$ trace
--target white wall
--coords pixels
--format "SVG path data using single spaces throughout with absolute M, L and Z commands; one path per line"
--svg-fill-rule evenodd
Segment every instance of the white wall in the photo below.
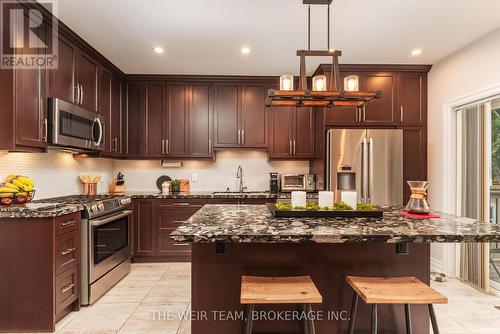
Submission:
M 113 165 L 113 175 L 121 171 L 125 175 L 127 191 L 157 191 L 156 180 L 160 175 L 167 175 L 174 179 L 190 179 L 190 191 L 225 191 L 227 186 L 233 191 L 238 190 L 239 183 L 236 177 L 237 168 L 240 164 L 243 169 L 243 178 L 244 184 L 250 191 L 269 190 L 269 172 L 288 173 L 309 173 L 308 161 L 268 161 L 266 151 L 256 151 L 238 150 L 236 151 L 220 151 L 216 153 L 216 161 L 184 161 L 184 168 L 162 168 L 159 161 L 144 161 L 116 160 Z M 198 181 L 193 183 L 190 176 L 197 173 Z
M 79 194 L 83 191 L 82 186 L 78 180 L 80 174 L 102 175 L 103 179 L 98 185 L 98 193 L 107 192 L 112 175 L 112 161 L 103 159 L 74 159 L 72 154 L 59 151 L 50 151 L 47 153 L 0 153 L 0 179 L 4 180 L 7 175 L 12 174 L 21 174 L 34 178 L 36 192 L 35 199 L 40 199 L 44 198 L 68 195 Z
M 452 213 L 456 211 L 455 203 L 457 178 L 456 171 L 456 137 L 453 114 L 446 107 L 458 100 L 463 100 L 475 95 L 482 91 L 492 90 L 492 88 L 500 85 L 500 29 L 499 29 L 469 45 L 435 64 L 429 74 L 428 92 L 429 96 L 428 113 L 428 170 L 430 185 L 429 200 L 434 209 Z M 443 271 L 448 274 L 452 274 L 454 262 L 454 246 L 431 245 L 433 269 Z

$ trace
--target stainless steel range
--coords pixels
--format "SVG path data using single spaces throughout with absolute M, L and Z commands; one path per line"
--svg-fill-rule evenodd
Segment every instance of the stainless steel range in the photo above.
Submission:
M 102 196 L 92 196 L 92 200 L 84 204 L 85 209 L 82 213 L 82 232 L 81 239 L 82 243 L 81 274 L 81 305 L 92 304 L 122 278 L 130 272 L 131 242 L 131 236 L 130 215 L 132 214 L 130 197 Z
M 82 212 L 81 229 L 81 305 L 92 304 L 122 278 L 130 272 L 131 242 L 131 222 L 130 217 L 132 213 L 130 197 L 114 195 L 97 195 L 93 196 L 76 195 L 50 199 L 50 201 L 68 204 L 81 204 L 85 207 Z

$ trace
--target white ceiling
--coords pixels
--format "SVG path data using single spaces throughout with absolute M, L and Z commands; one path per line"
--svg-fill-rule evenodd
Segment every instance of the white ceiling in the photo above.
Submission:
M 294 51 L 306 47 L 307 11 L 301 0 L 106 0 L 59 0 L 59 18 L 126 73 L 241 75 L 279 75 L 285 73 L 298 74 L 298 59 Z M 486 0 L 334 0 L 332 10 L 332 47 L 343 51 L 340 63 L 395 63 L 432 64 L 488 33 L 500 27 L 500 1 Z M 326 49 L 326 9 L 322 6 L 314 6 L 312 10 L 312 49 Z M 328 60 L 311 58 L 308 62 L 308 72 L 312 72 L 319 63 Z M 151 49 L 155 46 L 161 46 L 166 50 L 163 55 L 155 54 Z M 418 57 L 411 56 L 410 51 L 420 47 L 424 52 Z M 252 49 L 249 55 L 240 54 L 240 50 L 244 45 Z

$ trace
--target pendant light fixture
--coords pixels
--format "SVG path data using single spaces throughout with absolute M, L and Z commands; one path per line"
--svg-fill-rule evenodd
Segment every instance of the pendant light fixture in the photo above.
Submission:
M 342 55 L 341 51 L 330 48 L 330 6 L 333 0 L 303 0 L 303 4 L 308 5 L 308 46 L 307 50 L 302 49 L 297 51 L 297 55 L 300 59 L 300 68 L 299 85 L 298 90 L 294 90 L 293 79 L 293 75 L 287 74 L 280 77 L 280 90 L 270 89 L 269 88 L 266 101 L 266 106 L 295 106 L 299 107 L 304 106 L 329 107 L 354 107 L 362 108 L 365 104 L 374 99 L 381 97 L 381 91 L 359 91 L 359 77 L 355 75 L 351 75 L 345 78 L 342 84 L 340 80 L 338 57 Z M 323 5 L 327 7 L 327 46 L 326 50 L 311 50 L 310 45 L 311 19 L 310 10 L 310 5 Z M 330 80 L 324 75 L 317 75 L 312 78 L 312 89 L 308 89 L 306 71 L 306 57 L 324 57 L 325 55 L 332 58 Z

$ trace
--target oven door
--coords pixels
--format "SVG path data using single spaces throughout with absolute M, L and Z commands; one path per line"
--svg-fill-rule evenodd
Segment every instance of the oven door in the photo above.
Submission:
M 51 145 L 58 146 L 76 148 L 88 150 L 101 150 L 104 146 L 104 132 L 103 121 L 101 117 L 95 113 L 59 99 L 50 99 L 49 110 L 49 141 Z
M 282 190 L 287 191 L 302 191 L 306 190 L 305 177 L 304 175 L 283 175 L 282 180 Z
M 130 257 L 130 220 L 131 210 L 126 210 L 111 215 L 97 218 L 90 221 L 89 263 L 89 269 L 90 283 L 94 282 L 126 259 Z

